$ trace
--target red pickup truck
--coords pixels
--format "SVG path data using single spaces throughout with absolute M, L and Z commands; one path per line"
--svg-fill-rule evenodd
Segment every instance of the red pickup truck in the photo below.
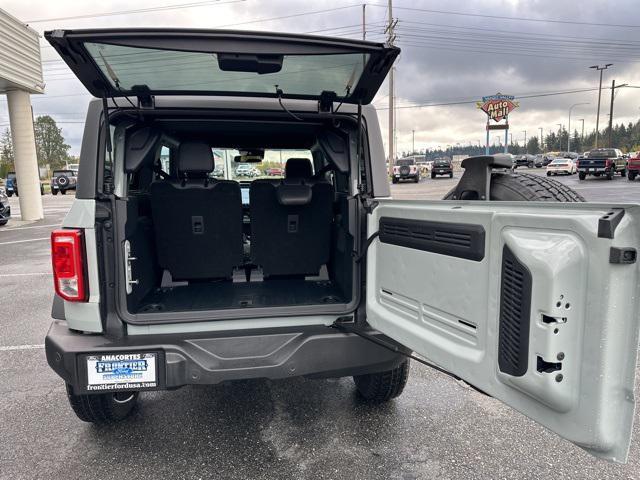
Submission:
M 627 169 L 628 171 L 628 180 L 633 181 L 636 177 L 640 175 L 640 152 L 637 152 L 634 156 L 628 159 Z

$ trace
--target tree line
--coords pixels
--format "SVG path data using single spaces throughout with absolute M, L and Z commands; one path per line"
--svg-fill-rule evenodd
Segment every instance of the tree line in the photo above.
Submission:
M 556 151 L 567 151 L 569 147 L 569 132 L 564 128 L 556 132 L 550 132 L 545 137 L 541 146 L 539 136 L 534 136 L 528 139 L 526 146 L 518 143 L 510 143 L 508 151 L 513 154 L 522 154 L 526 153 L 535 154 Z M 613 128 L 611 134 L 611 147 L 621 149 L 624 153 L 640 151 L 640 120 L 635 123 L 631 122 L 627 124 L 616 124 Z M 477 145 L 469 146 L 456 145 L 446 149 L 432 149 L 422 150 L 412 153 L 408 151 L 402 152 L 402 156 L 419 155 L 426 155 L 427 159 L 432 159 L 443 156 L 464 155 L 472 156 L 477 155 L 484 155 L 486 147 Z M 593 149 L 595 145 L 595 130 L 583 136 L 575 129 L 571 137 L 570 150 L 581 153 Z M 609 127 L 599 132 L 598 147 L 609 147 Z M 504 146 L 490 145 L 490 154 L 503 153 Z
M 34 126 L 34 132 L 36 147 L 36 153 L 39 167 L 44 167 L 52 170 L 66 167 L 67 162 L 73 163 L 77 163 L 77 160 L 70 156 L 69 151 L 71 147 L 66 143 L 60 127 L 58 127 L 54 119 L 47 115 L 35 117 Z M 0 177 L 5 177 L 7 172 L 14 170 L 14 150 L 10 128 L 6 128 L 0 136 Z

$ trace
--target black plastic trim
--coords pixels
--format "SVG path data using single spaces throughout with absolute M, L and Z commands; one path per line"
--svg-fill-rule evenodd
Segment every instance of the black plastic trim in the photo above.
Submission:
M 501 277 L 498 357 L 499 370 L 513 376 L 522 376 L 527 372 L 528 366 L 532 287 L 532 276 L 526 265 L 522 264 L 506 244 L 503 249 Z
M 598 238 L 606 238 L 613 239 L 615 235 L 615 231 L 620 222 L 624 216 L 625 212 L 624 208 L 612 208 L 610 211 L 599 219 L 598 228 Z
M 637 257 L 637 249 L 630 247 L 624 248 L 614 247 L 610 247 L 610 263 L 615 264 L 632 264 L 636 263 Z
M 485 232 L 484 227 L 480 225 L 404 219 L 381 217 L 379 224 L 379 236 L 382 243 L 390 244 L 444 255 L 476 261 L 482 261 L 485 255 Z

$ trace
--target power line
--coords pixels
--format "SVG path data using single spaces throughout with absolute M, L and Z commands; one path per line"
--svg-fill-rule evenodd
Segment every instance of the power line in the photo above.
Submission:
M 472 13 L 449 11 L 429 9 L 410 7 L 396 7 L 396 9 L 421 12 L 447 15 L 473 17 L 496 19 L 515 21 L 522 21 L 544 23 L 564 24 L 607 27 L 628 28 L 640 29 L 640 25 L 599 23 L 564 20 L 559 20 L 543 19 L 524 17 L 514 17 L 494 15 Z M 386 7 L 382 4 L 373 4 L 371 3 L 367 5 L 378 7 Z
M 220 5 L 243 2 L 247 0 L 229 0 L 225 1 L 217 0 L 207 0 L 205 1 L 161 6 L 119 11 L 90 14 L 83 14 L 71 16 L 46 18 L 27 20 L 24 22 L 28 24 L 54 21 L 69 20 L 110 16 L 114 16 L 130 14 L 146 13 L 158 11 L 165 11 L 179 9 L 193 8 L 211 5 Z

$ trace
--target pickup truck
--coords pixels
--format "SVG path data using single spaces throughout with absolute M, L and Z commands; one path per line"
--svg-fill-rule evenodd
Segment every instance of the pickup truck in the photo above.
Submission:
M 587 175 L 593 175 L 597 177 L 604 175 L 609 180 L 613 179 L 614 174 L 619 173 L 622 177 L 626 176 L 626 166 L 627 162 L 622 153 L 619 149 L 609 148 L 599 148 L 590 151 L 587 158 L 579 158 L 577 167 L 580 180 L 584 180 Z
M 627 168 L 627 176 L 629 181 L 633 181 L 638 176 L 640 176 L 640 152 L 637 152 L 635 155 L 628 159 Z

